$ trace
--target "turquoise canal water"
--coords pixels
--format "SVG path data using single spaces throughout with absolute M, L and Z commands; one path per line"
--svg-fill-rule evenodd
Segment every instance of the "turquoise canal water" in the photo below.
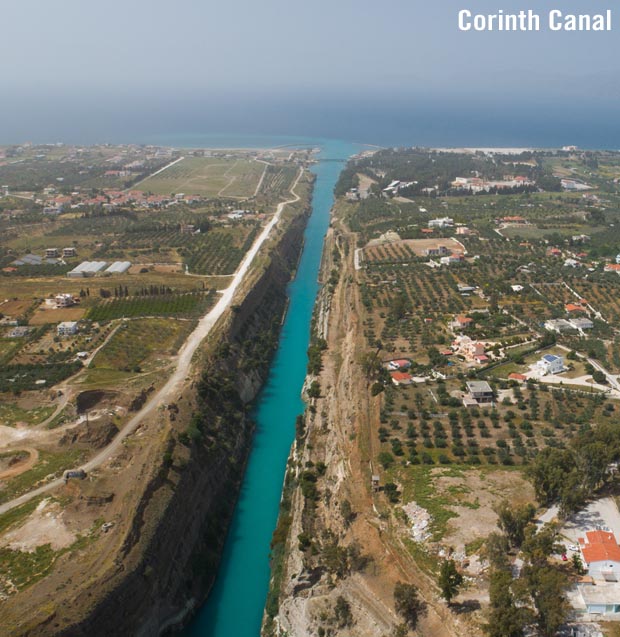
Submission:
M 215 584 L 210 596 L 186 631 L 187 637 L 258 637 L 270 578 L 269 560 L 270 540 L 276 524 L 286 463 L 295 432 L 295 417 L 305 409 L 300 394 L 305 377 L 312 311 L 319 287 L 317 281 L 324 235 L 328 227 L 334 186 L 347 158 L 362 148 L 344 142 L 308 140 L 321 147 L 320 162 L 313 167 L 316 178 L 312 202 L 312 211 L 305 234 L 305 244 L 295 280 L 289 286 L 289 308 L 281 333 L 279 345 L 266 383 L 258 397 L 254 415 L 257 426 L 253 446 Z

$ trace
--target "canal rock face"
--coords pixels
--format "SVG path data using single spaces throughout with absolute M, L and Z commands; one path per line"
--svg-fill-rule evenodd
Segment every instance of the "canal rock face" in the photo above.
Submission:
M 13 637 L 54 637 L 58 636 L 93 637 L 114 635 L 151 636 L 158 635 L 188 621 L 193 610 L 203 602 L 212 586 L 251 444 L 253 424 L 249 415 L 250 405 L 266 377 L 286 305 L 286 287 L 299 257 L 308 210 L 289 221 L 261 270 L 254 273 L 245 298 L 229 315 L 216 344 L 200 363 L 202 371 L 197 379 L 188 384 L 173 410 L 164 410 L 159 418 L 168 418 L 171 433 L 153 453 L 155 461 L 149 474 L 142 477 L 139 485 L 141 493 L 117 551 L 109 556 L 108 568 L 90 580 L 84 573 L 85 585 L 80 588 L 64 587 L 56 592 L 53 601 L 38 582 L 28 593 L 49 600 L 27 618 L 19 616 L 20 609 L 7 609 Z M 193 424 L 201 434 L 188 436 Z M 132 451 L 129 447 L 123 454 L 129 458 Z

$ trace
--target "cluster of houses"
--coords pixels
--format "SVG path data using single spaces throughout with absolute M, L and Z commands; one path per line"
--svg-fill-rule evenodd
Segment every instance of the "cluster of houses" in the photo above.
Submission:
M 458 177 L 451 183 L 451 187 L 458 190 L 469 191 L 473 193 L 484 192 L 488 192 L 493 189 L 508 189 L 525 186 L 532 186 L 536 183 L 524 176 L 514 176 L 506 175 L 503 180 L 486 180 L 477 176 L 473 177 Z
M 12 261 L 7 267 L 3 268 L 3 272 L 15 272 L 19 267 L 27 265 L 33 266 L 48 265 L 57 265 L 64 263 L 64 259 L 77 256 L 77 251 L 75 247 L 66 247 L 61 249 L 55 248 L 46 248 L 43 256 L 30 253 Z
M 75 191 L 69 195 L 55 195 L 49 196 L 42 201 L 44 207 L 43 212 L 49 215 L 57 215 L 69 210 L 73 210 L 88 207 L 100 207 L 104 209 L 111 210 L 124 206 L 134 206 L 140 208 L 159 208 L 177 205 L 182 203 L 191 204 L 203 202 L 205 198 L 199 195 L 190 195 L 183 193 L 178 193 L 174 195 L 160 195 L 148 194 L 139 190 L 125 191 L 109 189 L 104 189 L 102 194 L 92 195 Z
M 481 365 L 487 364 L 490 360 L 487 351 L 489 344 L 475 340 L 466 335 L 458 335 L 452 343 L 450 350 L 446 350 L 445 354 L 455 354 L 463 357 L 467 362 L 474 363 Z
M 444 245 L 440 245 L 424 249 L 424 255 L 430 258 L 439 258 L 439 263 L 442 265 L 446 265 L 459 264 L 465 262 L 465 257 L 463 253 L 459 251 L 454 251 Z
M 389 371 L 393 384 L 397 386 L 404 385 L 408 385 L 413 384 L 414 380 L 411 374 L 407 370 L 411 368 L 412 364 L 412 360 L 405 358 L 394 359 L 384 362 L 384 367 Z
M 575 317 L 577 318 L 563 319 L 552 319 L 545 322 L 544 325 L 545 329 L 558 333 L 577 331 L 581 332 L 592 329 L 594 326 L 593 322 L 588 318 L 584 317 Z

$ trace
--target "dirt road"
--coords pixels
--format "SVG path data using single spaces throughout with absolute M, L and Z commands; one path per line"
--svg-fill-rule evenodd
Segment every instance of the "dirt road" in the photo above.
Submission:
M 0 472 L 0 480 L 4 480 L 19 475 L 32 468 L 38 460 L 39 456 L 38 450 L 30 447 L 25 448 L 15 449 L 14 450 L 10 449 L 7 451 L 13 451 L 17 452 L 22 451 L 29 453 L 29 458 L 15 464 L 15 465 L 4 471 Z

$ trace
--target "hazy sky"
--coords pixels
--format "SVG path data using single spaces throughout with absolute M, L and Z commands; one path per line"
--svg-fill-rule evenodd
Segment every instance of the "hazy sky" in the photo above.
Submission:
M 491 109 L 514 101 L 551 112 L 588 104 L 595 109 L 615 109 L 620 91 L 620 7 L 614 14 L 616 30 L 609 33 L 461 33 L 456 26 L 458 9 L 466 8 L 483 13 L 531 8 L 545 16 L 549 9 L 594 13 L 614 6 L 599 0 L 530 0 L 529 4 L 507 1 L 403 0 L 291 0 L 175 0 L 4 0 L 2 6 L 0 136 L 65 125 L 79 113 L 108 121 L 134 118 L 142 110 L 143 122 L 174 111 L 180 122 L 203 110 L 213 119 L 219 108 L 224 120 L 243 122 L 245 112 L 269 111 L 268 103 L 312 104 L 313 117 L 328 116 L 335 102 L 362 105 L 370 112 L 372 103 L 380 109 L 391 104 L 427 107 L 438 102 Z M 75 126 L 86 126 L 84 119 Z

